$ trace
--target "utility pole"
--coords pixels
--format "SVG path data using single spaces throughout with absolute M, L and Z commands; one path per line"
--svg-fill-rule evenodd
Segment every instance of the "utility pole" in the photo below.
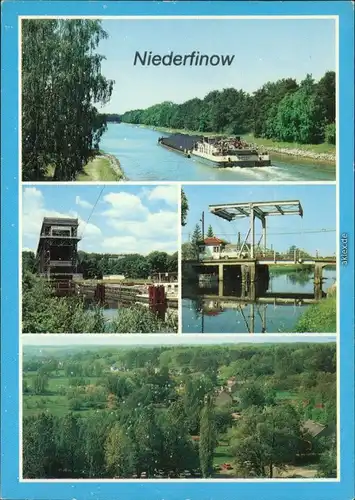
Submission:
M 202 212 L 202 218 L 200 220 L 202 224 L 202 239 L 204 242 L 204 233 L 205 235 L 204 226 L 204 212 Z

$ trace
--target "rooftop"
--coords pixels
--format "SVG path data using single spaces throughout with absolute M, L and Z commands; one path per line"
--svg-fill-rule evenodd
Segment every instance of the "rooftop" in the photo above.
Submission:
M 204 244 L 207 245 L 217 245 L 224 244 L 225 242 L 225 241 L 220 239 L 216 237 L 208 237 L 204 239 Z
M 304 427 L 309 433 L 311 435 L 314 437 L 321 433 L 325 428 L 326 426 L 320 424 L 312 420 L 308 420 L 304 422 Z
M 79 222 L 77 218 L 71 218 L 57 217 L 59 218 L 44 217 L 43 219 L 42 226 L 45 225 L 49 225 L 70 226 L 78 226 Z

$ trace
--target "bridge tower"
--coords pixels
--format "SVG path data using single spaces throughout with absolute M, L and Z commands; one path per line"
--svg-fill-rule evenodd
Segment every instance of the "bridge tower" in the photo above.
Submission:
M 237 219 L 245 218 L 249 218 L 249 226 L 241 244 L 240 233 L 238 233 L 238 243 L 237 248 L 240 257 L 244 256 L 254 260 L 257 256 L 257 253 L 266 254 L 268 250 L 267 245 L 267 218 L 271 216 L 276 216 L 297 215 L 303 217 L 303 209 L 299 200 L 284 200 L 280 201 L 243 202 L 215 205 L 209 205 L 209 211 L 213 214 L 230 222 Z M 257 242 L 255 230 L 256 220 L 261 221 L 262 231 L 261 236 Z

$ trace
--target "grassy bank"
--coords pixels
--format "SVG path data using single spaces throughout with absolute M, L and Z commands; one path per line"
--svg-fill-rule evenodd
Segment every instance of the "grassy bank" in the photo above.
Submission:
M 290 142 L 280 142 L 264 138 L 257 138 L 252 134 L 243 134 L 242 136 L 245 141 L 249 143 L 253 143 L 260 147 L 262 147 L 276 154 L 283 154 L 298 157 L 298 156 L 322 162 L 335 163 L 336 150 L 335 146 L 327 143 L 319 144 L 301 144 Z M 173 134 L 174 133 L 182 133 L 190 135 L 201 135 L 202 131 L 196 131 L 181 129 L 176 129 L 164 127 L 150 127 L 141 124 L 140 127 L 153 129 L 165 133 Z M 217 136 L 222 136 L 229 135 L 225 132 L 223 133 L 209 132 L 203 132 L 204 137 Z
M 88 162 L 88 163 L 83 169 L 76 177 L 76 181 L 115 181 L 119 180 L 117 175 L 110 165 L 110 160 L 103 156 L 97 156 Z
M 313 266 L 304 265 L 300 264 L 296 264 L 292 265 L 270 265 L 269 268 L 270 275 L 281 275 L 286 274 L 305 273 L 313 272 L 314 269 Z
M 320 301 L 320 302 L 309 307 L 306 311 L 300 318 L 296 324 L 294 331 L 298 333 L 336 333 L 336 297 L 329 297 Z
M 111 155 L 100 152 L 100 154 L 96 156 L 91 160 L 88 163 L 83 169 L 83 171 L 78 174 L 76 178 L 77 181 L 120 181 L 125 179 L 119 160 Z
M 100 153 L 93 157 L 83 168 L 83 170 L 76 175 L 76 181 L 118 181 L 127 180 L 118 159 L 112 155 L 110 155 L 100 151 Z M 54 168 L 51 164 L 47 169 L 45 180 L 52 181 L 54 180 Z
M 262 138 L 255 138 L 253 134 L 247 134 L 242 137 L 248 142 L 252 142 L 260 146 L 271 149 L 271 148 L 286 149 L 292 150 L 295 149 L 306 152 L 309 152 L 317 154 L 325 154 L 336 155 L 336 149 L 335 145 L 330 144 L 326 143 L 318 144 L 302 144 L 290 142 L 282 142 L 274 141 L 270 139 Z

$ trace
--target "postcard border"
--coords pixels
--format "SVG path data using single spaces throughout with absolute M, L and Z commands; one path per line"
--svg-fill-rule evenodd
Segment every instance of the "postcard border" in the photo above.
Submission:
M 342 433 L 341 438 L 341 480 L 292 480 L 293 488 L 286 488 L 286 481 L 257 481 L 253 480 L 213 482 L 208 481 L 188 482 L 135 482 L 111 483 L 104 481 L 62 483 L 56 480 L 51 487 L 48 481 L 31 483 L 18 481 L 18 437 L 14 431 L 18 426 L 18 398 L 19 376 L 18 370 L 19 350 L 18 284 L 19 274 L 17 254 L 13 249 L 18 247 L 18 201 L 20 186 L 17 167 L 19 158 L 18 150 L 14 146 L 18 141 L 18 120 L 19 104 L 17 99 L 18 37 L 18 16 L 59 15 L 126 16 L 143 15 L 173 16 L 200 15 L 220 16 L 241 15 L 270 15 L 339 16 L 339 105 L 341 112 L 338 128 L 342 138 L 342 149 L 338 148 L 338 175 L 340 212 L 346 214 L 340 221 L 339 235 L 347 233 L 349 252 L 353 247 L 354 212 L 353 207 L 354 94 L 353 89 L 353 8 L 351 2 L 269 2 L 263 3 L 235 2 L 163 2 L 33 2 L 10 2 L 2 4 L 2 73 L 3 77 L 1 129 L 2 161 L 1 205 L 2 211 L 1 241 L 2 259 L 1 333 L 2 339 L 1 364 L 2 379 L 1 412 L 1 459 L 2 497 L 8 499 L 46 500 L 50 497 L 60 500 L 88 498 L 106 500 L 137 498 L 144 495 L 147 500 L 169 498 L 169 500 L 188 499 L 192 500 L 234 498 L 236 492 L 245 499 L 264 498 L 266 494 L 275 499 L 345 500 L 354 497 L 354 472 L 351 464 L 354 454 L 354 387 L 353 383 L 354 363 L 353 328 L 354 266 L 353 253 L 349 254 L 346 268 L 339 262 L 341 286 L 337 296 L 341 301 L 343 311 L 349 313 L 340 317 L 341 342 L 337 342 L 340 350 L 341 404 Z M 350 166 L 341 169 L 340 165 Z

